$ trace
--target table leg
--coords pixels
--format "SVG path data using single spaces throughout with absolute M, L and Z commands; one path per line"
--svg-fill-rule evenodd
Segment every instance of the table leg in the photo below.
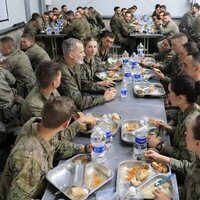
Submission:
M 54 38 L 54 44 L 55 58 L 56 62 L 58 59 L 57 46 L 56 38 Z
M 146 38 L 147 42 L 147 54 L 149 54 L 149 38 L 148 37 Z
M 54 40 L 53 36 L 52 38 L 51 36 L 51 44 L 52 48 L 53 60 L 55 61 L 56 60 L 55 53 Z

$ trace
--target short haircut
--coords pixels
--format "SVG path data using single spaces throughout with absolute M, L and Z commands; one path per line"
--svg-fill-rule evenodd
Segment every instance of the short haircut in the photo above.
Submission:
M 192 128 L 193 136 L 194 139 L 199 140 L 200 140 L 200 115 L 198 115 L 195 119 L 195 124 Z
M 79 6 L 75 9 L 78 10 L 79 9 L 83 9 L 83 7 L 81 6 Z
M 200 93 L 200 89 L 199 84 L 195 84 L 195 80 L 191 77 L 186 75 L 182 75 L 175 77 L 171 82 L 171 89 L 177 96 L 179 95 L 183 95 L 185 96 L 188 103 L 194 103 L 196 101 L 197 97 Z
M 34 21 L 35 21 L 41 16 L 37 13 L 33 13 L 32 16 L 31 20 Z
M 115 6 L 117 7 L 114 7 L 114 11 L 116 11 L 121 8 L 119 6 Z
M 59 8 L 55 7 L 51 10 L 53 11 L 58 10 L 58 9 Z
M 127 8 L 122 8 L 121 11 L 128 10 Z
M 162 15 L 165 16 L 171 16 L 169 12 L 166 12 Z
M 198 3 L 195 3 L 191 6 L 194 7 L 196 7 L 199 11 L 200 7 Z
M 128 14 L 132 14 L 128 9 L 125 13 L 125 15 Z
M 48 16 L 49 14 L 49 12 L 44 12 L 44 14 L 42 14 Z
M 62 5 L 61 8 L 62 9 L 64 9 L 64 7 L 68 7 L 66 5 Z
M 198 53 L 199 51 L 197 44 L 194 42 L 190 42 L 183 44 L 183 48 L 187 51 L 188 55 L 195 53 Z
M 29 40 L 29 41 L 33 40 L 31 41 L 35 42 L 35 35 L 29 32 L 27 33 L 23 33 L 21 37 L 21 38 L 25 38 Z
M 166 5 L 161 5 L 160 8 L 166 10 Z
M 189 55 L 192 56 L 192 65 L 195 66 L 200 65 L 200 52 L 194 52 Z
M 70 10 L 65 13 L 66 19 L 70 17 L 73 17 L 74 16 L 74 12 L 71 10 Z
M 182 33 L 178 33 L 174 34 L 171 38 L 171 40 L 176 39 L 180 40 L 181 43 L 184 44 L 188 42 L 188 38 L 186 34 Z
M 50 97 L 45 104 L 42 110 L 42 115 L 41 113 L 42 119 L 42 124 L 44 127 L 53 129 L 57 128 L 67 121 L 70 121 L 73 111 L 74 113 L 75 106 L 73 101 L 71 98 L 62 96 L 63 97 Z
M 111 32 L 107 30 L 105 31 L 103 31 L 101 36 L 103 36 L 101 38 L 109 37 L 115 39 L 115 37 L 114 33 Z
M 132 8 L 137 10 L 137 6 L 135 5 L 133 5 Z
M 160 8 L 160 4 L 156 4 L 155 7 L 155 9 Z
M 77 44 L 82 42 L 77 39 L 73 38 L 69 38 L 65 40 L 64 40 L 62 44 L 62 49 L 64 57 L 65 55 L 75 51 L 77 48 Z
M 1 38 L 0 39 L 1 44 L 5 45 L 10 49 L 15 48 L 15 44 L 13 38 L 9 37 L 10 36 L 6 36 Z
M 51 83 L 58 75 L 58 72 L 61 71 L 59 64 L 53 61 L 41 61 L 38 65 L 35 72 L 36 77 L 38 85 L 41 88 L 47 88 Z

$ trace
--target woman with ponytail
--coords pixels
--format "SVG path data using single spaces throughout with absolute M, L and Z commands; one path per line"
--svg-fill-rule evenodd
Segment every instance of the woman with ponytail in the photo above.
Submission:
M 162 121 L 158 121 L 159 127 L 167 131 L 172 137 L 171 145 L 164 143 L 160 142 L 156 137 L 152 135 L 148 137 L 148 141 L 149 147 L 156 148 L 161 154 L 172 157 L 176 159 L 183 160 L 188 160 L 189 162 L 193 162 L 195 157 L 193 153 L 189 150 L 187 148 L 185 136 L 186 124 L 195 118 L 200 114 L 200 108 L 195 102 L 197 97 L 200 93 L 200 84 L 190 77 L 185 75 L 181 75 L 183 76 L 178 76 L 171 81 L 168 87 L 169 91 L 169 97 L 170 101 L 173 106 L 177 106 L 180 110 L 177 119 L 175 127 L 170 126 Z

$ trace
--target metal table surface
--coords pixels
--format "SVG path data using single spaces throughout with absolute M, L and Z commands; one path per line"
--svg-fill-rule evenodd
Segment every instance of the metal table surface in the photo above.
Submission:
M 149 53 L 149 39 L 154 38 L 159 38 L 163 37 L 163 34 L 153 33 L 152 34 L 148 33 L 130 33 L 130 37 L 141 38 L 143 38 L 144 42 L 144 46 L 147 54 Z
M 149 117 L 158 118 L 164 120 L 166 120 L 164 105 L 162 98 L 134 98 L 131 84 L 128 89 L 128 94 L 127 99 L 123 100 L 120 97 L 120 93 L 118 92 L 117 98 L 115 100 L 100 106 L 99 106 L 86 110 L 85 113 L 91 112 L 106 113 L 118 113 L 122 118 L 122 120 L 129 119 L 141 119 L 144 117 Z M 121 130 L 119 129 L 113 140 L 112 147 L 108 150 L 107 155 L 107 159 L 104 164 L 106 166 L 114 171 L 114 175 L 113 179 L 98 190 L 98 191 L 103 189 L 115 187 L 116 183 L 117 173 L 117 169 L 120 162 L 127 160 L 132 159 L 133 146 L 129 144 L 124 143 L 121 139 Z M 54 187 L 49 185 L 46 190 L 43 196 L 42 200 L 49 200 L 60 199 L 55 197 L 54 193 L 57 191 Z M 90 142 L 89 140 L 89 136 L 79 134 L 74 138 L 73 142 L 77 143 L 81 143 L 85 144 Z M 175 186 L 175 190 L 174 200 L 179 200 L 178 190 Z M 176 186 L 177 186 L 176 176 L 172 178 Z M 88 199 L 95 199 L 95 195 L 93 193 Z M 116 87 L 118 91 L 120 90 L 120 84 L 117 84 Z M 67 198 L 61 195 L 62 198 Z

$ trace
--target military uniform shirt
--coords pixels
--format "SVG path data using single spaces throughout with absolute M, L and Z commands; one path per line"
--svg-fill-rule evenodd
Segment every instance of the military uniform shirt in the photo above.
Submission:
M 104 103 L 105 101 L 103 96 L 94 96 L 87 94 L 84 95 L 84 92 L 91 93 L 93 92 L 98 93 L 104 93 L 105 89 L 106 88 L 99 88 L 99 87 L 96 83 L 85 81 L 87 80 L 80 78 L 82 77 L 80 67 L 79 65 L 74 66 L 72 70 L 67 64 L 63 63 L 61 69 L 62 73 L 61 86 L 61 93 L 62 95 L 71 97 L 74 101 L 77 108 L 81 110 L 82 110 Z
M 35 117 L 41 117 L 42 110 L 44 105 L 48 99 L 48 97 L 44 96 L 40 91 L 38 87 L 39 86 L 35 86 L 30 93 L 26 98 L 22 105 L 21 114 L 22 124 L 25 124 L 30 118 Z M 79 122 L 75 121 L 69 125 L 68 128 L 61 132 L 63 138 L 70 140 L 80 131 L 80 126 Z M 56 89 L 55 89 L 51 95 L 51 96 L 55 97 L 60 95 Z
M 2 175 L 0 187 L 0 199 L 19 200 L 24 200 L 40 198 L 42 193 L 46 187 L 45 178 L 49 170 L 53 168 L 53 160 L 56 158 L 62 159 L 66 159 L 71 156 L 75 154 L 80 153 L 80 149 L 81 145 L 77 145 L 73 144 L 69 141 L 60 139 L 58 134 L 52 138 L 51 142 L 46 142 L 39 134 L 37 131 L 37 122 L 34 122 L 32 118 L 22 129 L 22 131 L 26 132 L 26 136 L 21 138 L 15 146 L 14 146 L 8 159 Z
M 200 113 L 200 108 L 196 103 L 192 104 L 182 113 L 180 110 L 177 121 L 177 125 L 176 125 L 173 137 L 172 145 L 166 144 L 164 144 L 160 152 L 161 154 L 172 157 L 176 159 L 183 160 L 187 160 L 190 162 L 194 161 L 194 153 L 193 153 L 187 149 L 186 138 L 185 132 L 186 130 L 185 125 L 186 127 L 186 123 L 190 122 L 197 117 Z
M 34 44 L 29 48 L 25 50 L 26 55 L 28 56 L 32 66 L 33 70 L 35 70 L 36 69 L 38 64 L 42 61 L 47 60 L 45 61 L 49 61 L 51 60 L 49 56 L 45 50 L 41 47 L 35 43 L 36 44 Z

